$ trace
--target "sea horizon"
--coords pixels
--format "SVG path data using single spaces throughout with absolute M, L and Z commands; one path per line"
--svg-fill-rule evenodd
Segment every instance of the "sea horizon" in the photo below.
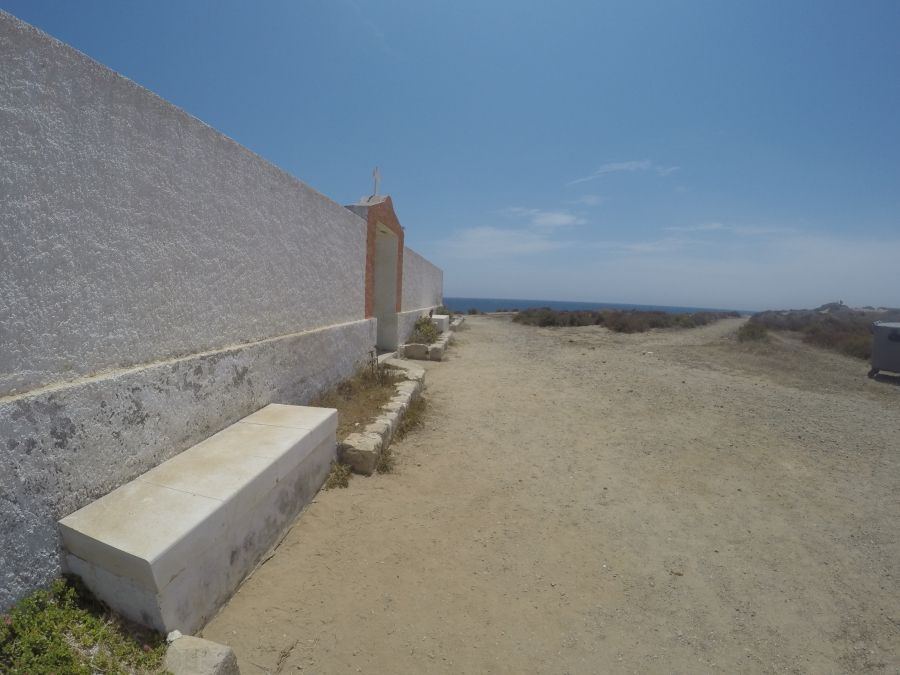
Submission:
M 601 310 L 606 309 L 652 311 L 660 311 L 670 313 L 691 313 L 701 311 L 729 312 L 734 311 L 747 315 L 755 313 L 751 311 L 731 308 L 719 308 L 684 306 L 650 305 L 630 303 L 591 302 L 538 299 L 483 298 L 446 296 L 444 300 L 444 305 L 454 312 L 466 313 L 471 309 L 476 309 L 481 312 L 511 311 L 547 307 L 551 309 L 575 311 L 582 310 Z

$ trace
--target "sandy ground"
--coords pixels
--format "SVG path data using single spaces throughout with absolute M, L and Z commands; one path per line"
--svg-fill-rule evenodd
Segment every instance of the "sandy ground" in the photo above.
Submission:
M 781 338 L 765 347 L 746 347 L 733 341 L 737 319 L 690 331 L 617 336 L 599 328 L 543 329 L 520 327 L 501 318 L 471 318 L 446 362 L 426 365 L 430 411 L 425 426 L 394 447 L 399 459 L 397 474 L 354 479 L 349 489 L 321 493 L 276 551 L 203 632 L 206 637 L 233 645 L 245 673 L 757 673 L 900 673 L 900 385 L 866 380 L 866 364 Z

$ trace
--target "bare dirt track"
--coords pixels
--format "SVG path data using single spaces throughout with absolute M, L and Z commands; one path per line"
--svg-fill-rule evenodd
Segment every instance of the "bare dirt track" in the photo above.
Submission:
M 867 364 L 779 337 L 763 347 L 736 344 L 737 318 L 694 330 L 620 336 L 601 328 L 541 329 L 519 326 L 499 317 L 471 317 L 445 362 L 426 365 L 430 409 L 424 426 L 396 445 L 397 474 L 354 479 L 349 489 L 321 493 L 275 552 L 204 631 L 204 637 L 233 645 L 244 673 L 320 673 L 900 673 L 900 385 L 866 380 Z

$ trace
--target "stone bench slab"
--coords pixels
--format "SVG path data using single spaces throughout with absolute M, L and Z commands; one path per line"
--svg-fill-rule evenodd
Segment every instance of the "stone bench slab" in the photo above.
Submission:
M 227 598 L 320 487 L 336 454 L 336 410 L 272 404 L 205 440 L 65 518 L 59 522 L 67 569 L 81 577 L 94 594 L 127 617 L 166 633 L 174 629 L 194 633 Z

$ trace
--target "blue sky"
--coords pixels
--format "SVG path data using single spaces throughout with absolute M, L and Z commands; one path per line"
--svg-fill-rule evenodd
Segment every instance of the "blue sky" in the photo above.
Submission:
M 375 1 L 160 2 L 0 0 L 1 6 L 171 101 L 343 204 L 370 192 L 372 166 L 382 167 L 382 192 L 391 194 L 411 246 L 445 268 L 445 295 L 583 300 L 751 308 L 811 306 L 838 299 L 854 304 L 900 304 L 900 2 L 819 0 L 555 2 Z

